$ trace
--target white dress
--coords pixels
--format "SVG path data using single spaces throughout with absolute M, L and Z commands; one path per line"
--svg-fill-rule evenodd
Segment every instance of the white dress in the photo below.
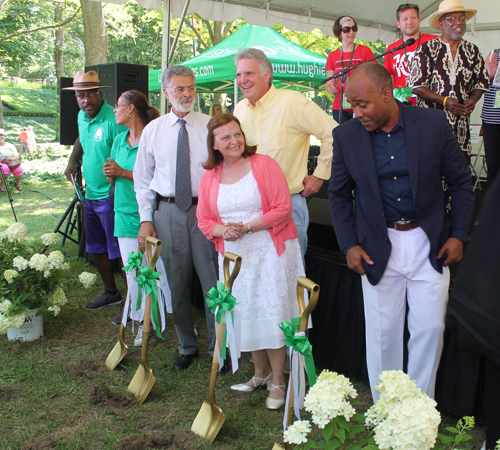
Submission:
M 298 239 L 290 239 L 285 242 L 286 248 L 282 255 L 278 255 L 270 234 L 267 230 L 242 235 L 237 241 L 224 241 L 225 251 L 232 252 L 242 257 L 241 269 L 233 285 L 232 293 L 238 303 L 236 307 L 241 315 L 241 351 L 247 351 L 282 348 L 284 336 L 277 323 L 289 321 L 298 316 L 296 289 L 297 278 L 305 275 Z M 248 223 L 263 216 L 261 195 L 251 170 L 245 177 L 235 184 L 220 184 L 217 202 L 218 211 L 223 223 L 232 222 Z M 219 255 L 219 278 L 223 282 L 223 255 Z

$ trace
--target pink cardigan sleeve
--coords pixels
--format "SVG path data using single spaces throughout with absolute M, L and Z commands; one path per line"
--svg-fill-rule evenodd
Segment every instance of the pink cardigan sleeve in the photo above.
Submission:
M 257 181 L 261 195 L 264 214 L 262 219 L 266 225 L 272 226 L 272 234 L 276 235 L 284 228 L 288 225 L 292 217 L 292 205 L 291 198 L 286 178 L 278 164 L 272 158 L 265 155 L 256 154 L 252 158 L 254 161 L 254 176 Z

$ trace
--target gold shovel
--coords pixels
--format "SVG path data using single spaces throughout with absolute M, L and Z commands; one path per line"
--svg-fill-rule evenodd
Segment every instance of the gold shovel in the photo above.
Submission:
M 129 385 L 127 390 L 133 394 L 137 400 L 139 406 L 141 406 L 152 388 L 156 380 L 148 364 L 147 358 L 148 350 L 148 345 L 150 330 L 150 320 L 152 305 L 152 293 L 146 297 L 146 304 L 144 316 L 143 331 L 143 338 L 141 350 L 141 362 L 132 380 Z M 149 268 L 153 271 L 157 260 L 160 256 L 161 248 L 161 241 L 152 237 L 147 237 L 146 242 L 146 252 Z M 152 253 L 152 246 L 155 246 L 154 256 Z
M 307 326 L 310 314 L 315 307 L 318 300 L 319 292 L 319 285 L 304 277 L 299 277 L 297 281 L 297 297 L 300 319 L 297 328 L 297 332 L 304 332 L 307 330 Z M 287 427 L 294 422 L 294 400 L 293 379 L 291 375 L 289 379 L 290 389 L 290 394 L 288 410 L 288 419 Z M 304 288 L 310 291 L 311 294 L 307 308 L 305 307 Z M 283 450 L 282 446 L 275 444 L 272 450 Z M 285 450 L 292 450 L 292 446 L 290 444 L 285 442 Z
M 217 357 L 217 353 L 214 348 L 209 388 L 209 403 L 205 401 L 193 423 L 191 429 L 192 432 L 213 442 L 221 428 L 226 418 L 220 407 L 217 406 L 215 398 L 215 389 L 219 367 Z M 232 288 L 233 283 L 239 272 L 241 265 L 242 257 L 227 251 L 224 255 L 223 270 L 225 283 L 224 284 L 224 290 Z M 222 353 L 222 344 L 226 326 L 222 319 L 218 327 L 216 343 L 219 348 L 219 352 Z M 230 261 L 236 263 L 230 276 L 229 266 Z

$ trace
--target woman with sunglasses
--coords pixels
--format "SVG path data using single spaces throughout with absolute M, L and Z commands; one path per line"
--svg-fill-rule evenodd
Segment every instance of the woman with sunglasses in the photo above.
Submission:
M 328 78 L 340 72 L 349 67 L 354 67 L 375 57 L 373 53 L 369 47 L 355 43 L 356 34 L 358 30 L 358 27 L 355 20 L 349 16 L 340 16 L 335 22 L 333 28 L 333 33 L 341 42 L 341 47 L 329 54 L 326 65 Z M 335 96 L 332 108 L 334 118 L 338 123 L 342 123 L 353 118 L 352 108 L 345 98 L 345 81 L 343 87 L 344 92 L 342 105 L 343 113 L 340 118 L 341 94 L 341 86 L 340 77 L 328 82 L 326 87 L 328 92 Z M 352 71 L 349 71 L 345 79 L 351 75 Z

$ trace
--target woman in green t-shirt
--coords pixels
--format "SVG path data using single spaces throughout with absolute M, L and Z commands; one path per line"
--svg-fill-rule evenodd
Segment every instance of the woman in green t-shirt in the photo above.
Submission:
M 159 110 L 149 105 L 148 101 L 144 94 L 136 90 L 125 91 L 119 98 L 114 109 L 116 124 L 121 125 L 126 125 L 128 130 L 118 135 L 114 141 L 110 157 L 103 167 L 104 173 L 110 184 L 114 186 L 115 236 L 117 236 L 124 267 L 127 263 L 128 255 L 132 252 L 136 252 L 138 248 L 138 235 L 140 224 L 138 205 L 134 189 L 133 172 L 139 143 L 144 127 L 151 121 L 159 117 Z M 131 319 L 142 322 L 144 311 L 136 311 L 133 305 L 130 314 Z M 134 302 L 137 297 L 137 283 L 129 283 L 129 296 Z M 142 344 L 142 324 L 133 345 L 139 346 Z M 125 325 L 128 317 L 122 318 L 122 312 L 112 321 L 118 326 L 123 319 Z

